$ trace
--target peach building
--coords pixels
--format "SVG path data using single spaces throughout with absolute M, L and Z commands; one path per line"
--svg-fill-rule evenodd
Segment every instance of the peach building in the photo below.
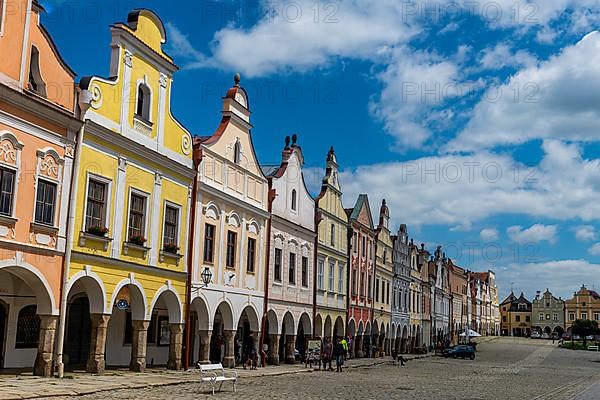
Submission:
M 0 54 L 12 56 L 2 58 L 0 65 L 0 358 L 0 368 L 34 368 L 34 375 L 50 376 L 52 371 L 55 337 L 59 312 L 62 266 L 67 234 L 67 213 L 76 133 L 81 125 L 75 114 L 75 98 L 74 73 L 62 59 L 49 35 L 40 22 L 41 6 L 34 0 L 13 0 L 12 2 L 0 1 Z

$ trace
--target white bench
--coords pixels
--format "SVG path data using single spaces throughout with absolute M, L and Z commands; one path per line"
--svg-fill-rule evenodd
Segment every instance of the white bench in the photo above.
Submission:
M 238 377 L 237 372 L 233 371 L 232 372 L 231 376 L 226 376 L 223 366 L 219 363 L 220 364 L 208 364 L 206 365 L 198 364 L 201 374 L 201 382 L 210 384 L 212 388 L 212 394 L 215 395 L 215 387 L 218 383 L 220 392 L 222 387 L 223 382 L 230 381 L 233 383 L 233 389 L 235 394 L 236 390 L 236 386 Z
M 599 351 L 599 346 L 595 345 L 590 345 L 589 347 L 588 345 L 588 350 L 591 351 Z

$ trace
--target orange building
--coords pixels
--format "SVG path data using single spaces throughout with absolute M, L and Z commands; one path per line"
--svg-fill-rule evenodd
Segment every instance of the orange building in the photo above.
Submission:
M 0 273 L 0 368 L 34 368 L 35 375 L 52 376 L 54 345 L 59 312 L 63 259 L 66 242 L 67 213 L 76 133 L 81 125 L 75 114 L 75 98 L 74 73 L 63 61 L 49 35 L 40 22 L 41 6 L 34 0 L 14 0 L 9 3 L 0 0 L 0 55 L 4 55 L 0 64 L 0 190 Z

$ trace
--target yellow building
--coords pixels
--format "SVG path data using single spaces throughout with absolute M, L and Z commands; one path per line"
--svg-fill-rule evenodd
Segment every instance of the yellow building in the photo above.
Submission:
M 112 25 L 110 78 L 91 77 L 83 78 L 80 84 L 83 99 L 87 98 L 89 107 L 84 116 L 85 125 L 80 135 L 75 163 L 76 189 L 71 201 L 72 219 L 69 226 L 72 249 L 66 265 L 69 280 L 64 289 L 63 303 L 67 301 L 67 312 L 61 325 L 65 328 L 62 361 L 68 366 L 86 365 L 89 372 L 103 372 L 105 365 L 128 366 L 135 371 L 143 371 L 147 365 L 166 365 L 172 369 L 181 369 L 181 351 L 187 276 L 187 251 L 191 188 L 195 174 L 193 167 L 191 134 L 170 114 L 172 75 L 178 70 L 173 61 L 161 48 L 166 41 L 165 28 L 157 15 L 148 10 L 135 10 L 128 15 L 127 22 Z
M 342 203 L 342 192 L 339 182 L 337 158 L 332 147 L 327 155 L 326 174 L 323 180 L 321 192 L 316 200 L 317 208 L 318 236 L 316 282 L 315 288 L 316 298 L 315 333 L 316 337 L 340 337 L 345 335 L 347 303 L 347 279 L 348 275 L 347 262 L 348 257 L 347 236 L 348 218 Z
M 380 354 L 391 354 L 390 339 L 392 337 L 391 328 L 391 306 L 392 300 L 391 295 L 394 275 L 393 260 L 393 242 L 389 228 L 389 221 L 390 217 L 388 208 L 384 199 L 380 209 L 379 224 L 376 230 L 376 262 L 374 296 L 375 300 L 373 317 L 374 321 L 373 326 L 373 332 L 376 340 L 375 342 Z

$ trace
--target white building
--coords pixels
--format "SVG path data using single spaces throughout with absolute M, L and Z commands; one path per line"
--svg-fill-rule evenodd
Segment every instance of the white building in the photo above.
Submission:
M 304 161 L 301 149 L 297 144 L 297 136 L 294 135 L 290 146 L 290 137 L 286 138 L 280 165 L 263 167 L 264 174 L 268 177 L 269 191 L 272 195 L 271 211 L 272 215 L 270 238 L 270 249 L 268 269 L 268 316 L 267 320 L 269 337 L 265 342 L 268 346 L 269 360 L 276 365 L 281 358 L 292 364 L 295 359 L 294 350 L 298 349 L 302 354 L 306 348 L 306 340 L 313 334 L 314 292 L 313 265 L 315 257 L 315 202 L 307 190 L 302 171 Z

